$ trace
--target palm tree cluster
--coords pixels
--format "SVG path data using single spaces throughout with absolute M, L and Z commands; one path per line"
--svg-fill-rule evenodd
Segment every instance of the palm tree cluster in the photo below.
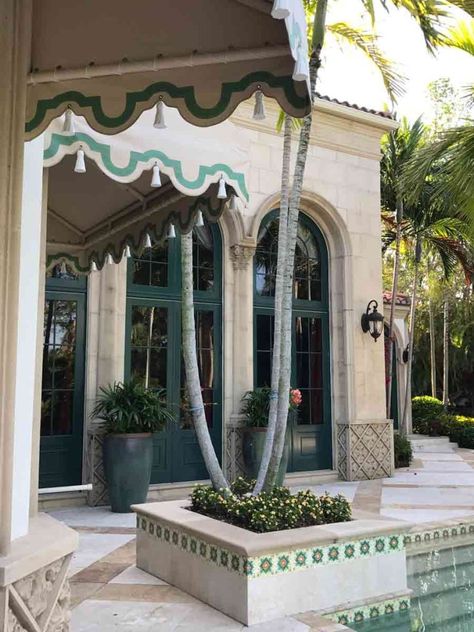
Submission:
M 288 414 L 288 395 L 290 387 L 291 361 L 291 334 L 293 275 L 299 209 L 313 117 L 312 111 L 303 120 L 300 126 L 294 173 L 290 182 L 290 163 L 292 123 L 288 116 L 283 117 L 284 138 L 277 266 L 275 289 L 275 317 L 269 419 L 264 452 L 254 493 L 273 488 L 283 452 Z M 473 12 L 474 8 L 472 0 L 359 0 L 361 11 L 371 26 L 369 32 L 354 28 L 344 23 L 327 24 L 328 7 L 337 0 L 305 0 L 309 28 L 310 46 L 310 78 L 312 99 L 315 95 L 325 37 L 329 33 L 352 43 L 369 57 L 380 71 L 389 95 L 394 102 L 403 90 L 403 79 L 397 74 L 392 65 L 379 51 L 374 28 L 378 10 L 405 10 L 419 26 L 428 49 L 432 52 L 440 45 L 445 45 L 448 40 L 444 22 L 455 5 Z M 192 263 L 189 258 L 189 249 L 183 245 L 183 340 L 186 375 L 196 431 L 213 486 L 217 489 L 228 486 L 213 449 L 203 412 L 196 355 L 191 348 L 195 347 L 194 316 L 192 297 Z M 409 208 L 407 218 L 413 217 L 411 237 L 416 243 L 416 252 L 421 252 L 422 243 L 430 232 L 424 219 Z M 448 222 L 439 218 L 438 229 L 444 221 L 446 239 L 452 236 Z M 404 197 L 394 187 L 394 196 L 399 198 L 398 207 L 402 209 Z M 399 212 L 399 228 L 405 230 L 406 223 L 401 224 L 402 216 Z M 444 257 L 447 262 L 451 255 L 444 249 Z M 436 214 L 432 208 L 434 223 Z

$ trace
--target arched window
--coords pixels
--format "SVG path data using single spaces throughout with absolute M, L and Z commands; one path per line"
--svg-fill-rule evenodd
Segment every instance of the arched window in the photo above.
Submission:
M 200 453 L 188 408 L 181 351 L 181 241 L 178 233 L 176 239 L 168 239 L 143 252 L 141 256 L 130 261 L 128 271 L 127 304 L 126 359 L 125 373 L 127 377 L 140 380 L 149 388 L 166 388 L 168 405 L 174 410 L 177 422 L 168 424 L 166 429 L 154 436 L 155 453 L 152 482 L 186 481 L 208 478 Z M 218 224 L 206 222 L 203 227 L 195 227 L 193 231 L 193 260 L 197 347 L 202 389 L 206 415 L 217 454 L 221 452 L 221 296 L 221 239 Z
M 292 386 L 301 390 L 303 398 L 292 432 L 292 453 L 289 470 L 325 469 L 331 466 L 331 431 L 329 349 L 329 322 L 327 250 L 322 234 L 314 222 L 300 212 L 295 254 L 293 293 L 293 329 Z M 270 386 L 273 341 L 275 279 L 276 275 L 279 219 L 277 211 L 273 211 L 264 218 L 259 231 L 254 266 L 254 382 L 256 387 Z

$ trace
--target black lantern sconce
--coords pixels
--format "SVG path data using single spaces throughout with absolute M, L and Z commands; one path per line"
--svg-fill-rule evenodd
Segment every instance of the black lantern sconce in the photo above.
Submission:
M 368 304 L 366 313 L 362 315 L 361 322 L 361 326 L 364 333 L 370 332 L 370 334 L 376 343 L 378 338 L 382 335 L 384 326 L 384 316 L 377 311 L 378 303 L 376 300 L 371 300 Z

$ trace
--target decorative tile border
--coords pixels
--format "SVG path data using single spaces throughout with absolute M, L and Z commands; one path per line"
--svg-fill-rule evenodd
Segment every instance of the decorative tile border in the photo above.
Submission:
M 474 535 L 474 523 L 461 523 L 456 525 L 447 525 L 441 526 L 424 531 L 407 534 L 403 537 L 403 542 L 405 546 L 427 543 L 431 542 L 435 543 L 441 541 L 445 541 L 452 538 L 469 535 Z
M 382 535 L 372 538 L 366 538 L 325 546 L 317 546 L 247 558 L 224 548 L 209 543 L 199 539 L 187 533 L 176 530 L 137 513 L 137 528 L 171 545 L 178 547 L 182 550 L 201 557 L 211 563 L 249 578 L 263 577 L 313 568 L 319 566 L 343 563 L 359 558 L 366 558 L 377 555 L 385 555 L 401 551 L 405 548 L 403 534 Z
M 368 620 L 372 620 L 380 616 L 389 615 L 399 612 L 404 612 L 409 610 L 411 605 L 409 596 L 405 596 L 397 598 L 390 599 L 375 603 L 357 607 L 325 615 L 329 619 L 343 625 L 349 625 L 353 623 L 361 623 Z

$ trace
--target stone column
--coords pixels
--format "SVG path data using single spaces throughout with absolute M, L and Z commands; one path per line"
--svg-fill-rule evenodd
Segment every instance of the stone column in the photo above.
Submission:
M 228 478 L 232 480 L 243 473 L 241 438 L 242 419 L 240 414 L 241 398 L 246 391 L 253 388 L 253 257 L 255 253 L 255 244 L 253 240 L 247 240 L 230 247 L 230 259 L 232 263 L 234 280 L 234 288 L 231 307 L 226 300 L 225 319 L 232 327 L 232 337 L 230 341 L 231 359 L 231 413 L 225 427 L 225 467 Z
M 29 499 L 28 480 L 17 481 L 18 470 L 26 456 L 26 471 L 21 474 L 29 479 L 32 433 L 31 426 L 35 383 L 30 374 L 24 391 L 23 375 L 16 375 L 26 357 L 18 361 L 18 329 L 26 315 L 19 308 L 19 297 L 23 306 L 31 297 L 20 291 L 21 266 L 22 192 L 26 90 L 26 78 L 30 62 L 32 0 L 3 0 L 0 4 L 0 76 L 3 82 L 0 97 L 0 389 L 0 632 L 15 630 L 68 630 L 69 596 L 67 572 L 71 555 L 77 546 L 78 534 L 46 515 L 33 516 L 27 525 Z M 34 213 L 39 205 L 25 196 L 24 210 L 34 214 L 35 257 L 38 257 L 38 232 L 41 221 Z M 30 326 L 32 339 L 22 341 L 21 349 L 29 348 L 36 335 L 36 304 Z M 38 293 L 38 261 L 31 272 Z M 31 371 L 35 363 L 34 351 L 29 358 Z M 25 431 L 25 442 L 19 436 L 20 430 Z M 22 406 L 15 407 L 19 397 L 23 399 Z M 35 179 L 36 195 L 41 184 Z M 37 146 L 31 145 L 32 153 Z
M 85 468 L 87 482 L 92 482 L 93 488 L 88 497 L 88 503 L 93 506 L 108 504 L 107 490 L 103 470 L 101 425 L 89 419 L 100 387 L 124 379 L 126 293 L 127 283 L 127 260 L 123 259 L 121 263 L 107 265 L 99 272 L 89 274 L 88 301 L 87 354 L 85 424 L 85 433 L 87 444 L 85 452 Z

